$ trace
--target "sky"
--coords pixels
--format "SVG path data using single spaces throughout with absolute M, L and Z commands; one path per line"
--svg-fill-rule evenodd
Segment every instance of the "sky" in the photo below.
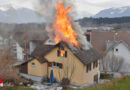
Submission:
M 74 2 L 75 6 L 76 9 L 79 14 L 83 14 L 87 16 L 90 16 L 95 14 L 99 12 L 104 9 L 111 8 L 121 7 L 126 6 L 130 6 L 130 0 L 71 0 Z M 37 0 L 0 0 L 0 6 L 1 6 L 5 5 L 10 4 L 17 8 L 18 7 L 26 7 L 32 9 L 33 9 L 35 4 Z

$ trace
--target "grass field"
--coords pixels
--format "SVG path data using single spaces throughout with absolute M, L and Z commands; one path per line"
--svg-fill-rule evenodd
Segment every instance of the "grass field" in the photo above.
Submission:
M 16 86 L 14 87 L 6 87 L 0 88 L 0 90 L 36 90 L 34 89 L 22 86 Z
M 96 85 L 88 88 L 80 89 L 69 89 L 72 90 L 130 90 L 130 76 L 126 76 L 128 77 L 123 77 L 116 79 L 115 79 L 110 82 L 105 83 L 100 85 Z

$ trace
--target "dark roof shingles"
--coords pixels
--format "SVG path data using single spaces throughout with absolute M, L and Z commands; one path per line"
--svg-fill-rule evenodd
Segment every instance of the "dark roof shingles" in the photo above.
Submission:
M 86 65 L 101 58 L 101 55 L 94 49 L 92 48 L 88 50 L 79 50 L 75 52 L 74 51 L 75 56 L 77 56 L 80 60 L 80 61 Z
M 31 55 L 33 57 L 42 57 L 48 52 L 55 47 L 51 45 L 38 45 Z

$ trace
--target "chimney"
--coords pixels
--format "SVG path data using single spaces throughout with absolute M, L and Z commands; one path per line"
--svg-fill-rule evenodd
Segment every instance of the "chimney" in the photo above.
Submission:
M 91 42 L 91 33 L 92 31 L 91 30 L 87 30 L 86 35 L 87 41 L 90 42 Z

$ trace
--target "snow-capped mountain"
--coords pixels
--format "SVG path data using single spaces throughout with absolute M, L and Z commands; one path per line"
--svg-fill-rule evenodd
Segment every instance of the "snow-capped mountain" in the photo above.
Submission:
M 106 9 L 101 11 L 97 14 L 93 17 L 108 17 L 112 18 L 113 17 L 117 17 L 130 16 L 130 6 L 125 6 L 127 7 L 114 8 Z
M 39 14 L 32 10 L 27 8 L 17 8 L 17 9 L 14 7 L 10 5 L 5 5 L 7 6 L 0 6 L 0 22 L 7 23 L 38 23 L 45 22 L 45 18 L 39 15 Z

